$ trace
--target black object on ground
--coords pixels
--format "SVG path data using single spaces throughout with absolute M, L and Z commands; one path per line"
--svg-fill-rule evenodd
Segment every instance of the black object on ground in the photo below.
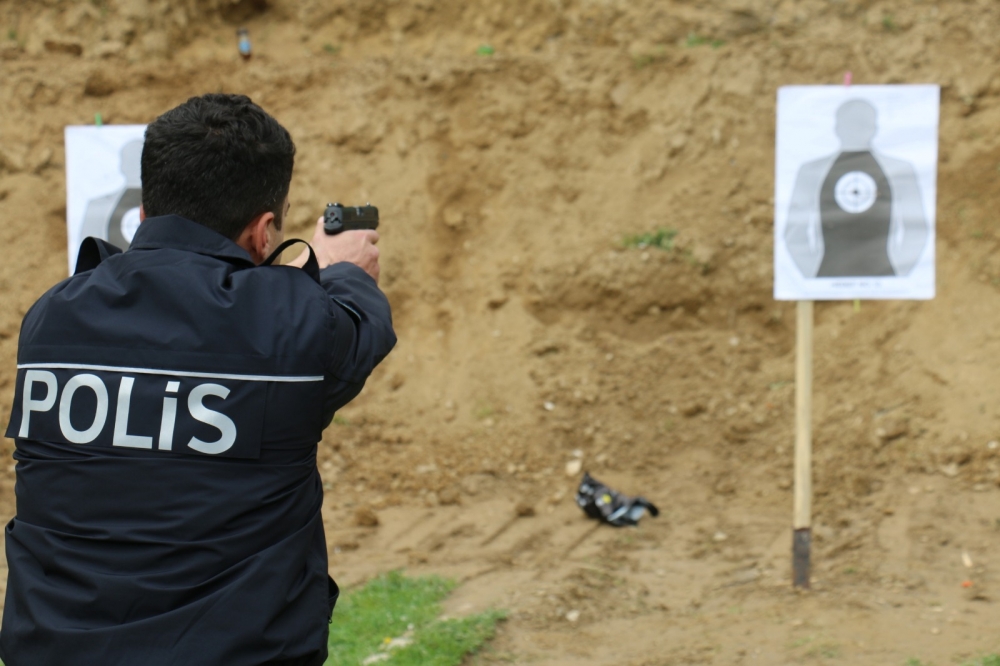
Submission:
M 611 489 L 585 472 L 576 494 L 576 502 L 588 517 L 605 522 L 616 527 L 635 526 L 647 510 L 654 518 L 660 514 L 658 508 L 643 496 L 632 497 Z

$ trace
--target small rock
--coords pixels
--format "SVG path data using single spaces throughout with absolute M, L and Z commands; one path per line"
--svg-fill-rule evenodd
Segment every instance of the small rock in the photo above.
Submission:
M 358 550 L 360 546 L 359 542 L 355 540 L 351 539 L 347 539 L 335 543 L 335 550 L 341 552 L 349 552 Z
M 14 151 L 9 145 L 5 147 L 0 145 L 0 169 L 5 169 L 12 173 L 17 173 L 25 170 L 25 156 L 21 153 Z
M 736 491 L 736 486 L 733 480 L 729 478 L 720 478 L 715 484 L 713 488 L 714 492 L 721 495 L 733 495 Z
M 37 174 L 43 170 L 51 164 L 54 155 L 52 149 L 46 146 L 35 152 L 29 158 L 29 165 L 32 172 Z
M 958 476 L 959 472 L 959 468 L 957 463 L 948 463 L 950 464 L 940 466 L 941 473 L 946 476 L 952 478 Z
M 16 42 L 8 41 L 10 42 L 0 43 L 0 60 L 12 60 L 17 58 L 21 54 L 22 50 L 21 45 Z
M 897 421 L 876 429 L 875 435 L 881 442 L 886 443 L 907 435 L 909 431 L 909 425 L 904 421 Z
M 713 541 L 718 542 L 722 542 L 728 540 L 728 535 L 721 531 L 717 531 L 713 536 Z
M 518 502 L 515 508 L 515 515 L 518 517 L 532 517 L 536 515 L 536 511 L 534 505 L 524 501 Z
M 578 621 L 580 617 L 580 611 L 575 609 L 567 612 L 565 616 L 568 622 L 574 623 Z
M 44 48 L 51 53 L 63 53 L 75 56 L 80 56 L 83 52 L 82 44 L 77 40 L 62 38 L 52 38 L 44 40 Z
M 565 471 L 567 476 L 574 477 L 579 474 L 582 469 L 582 459 L 573 459 L 567 463 L 565 467 Z
M 423 564 L 428 562 L 430 558 L 429 554 L 427 552 L 419 550 L 411 550 L 408 554 L 408 560 L 410 564 Z
M 372 508 L 367 506 L 362 506 L 357 508 L 354 514 L 354 524 L 361 527 L 377 527 L 380 523 L 378 516 Z
M 439 494 L 439 501 L 441 505 L 461 505 L 461 496 L 458 490 L 453 487 L 446 487 Z
M 547 401 L 543 403 L 543 408 L 547 411 L 552 411 L 555 409 L 555 405 L 553 402 Z
M 690 418 L 705 412 L 707 408 L 704 403 L 698 402 L 693 402 L 681 407 L 681 412 L 683 416 Z
M 121 83 L 121 78 L 117 79 L 108 74 L 104 69 L 97 69 L 87 77 L 84 87 L 84 95 L 94 97 L 105 97 L 110 95 L 116 91 Z
M 683 134 L 679 134 L 674 136 L 670 143 L 670 150 L 669 152 L 671 156 L 675 155 L 684 148 L 687 142 L 687 137 Z
M 389 383 L 391 390 L 396 391 L 404 385 L 406 380 L 405 376 L 399 373 L 395 373 L 391 378 Z

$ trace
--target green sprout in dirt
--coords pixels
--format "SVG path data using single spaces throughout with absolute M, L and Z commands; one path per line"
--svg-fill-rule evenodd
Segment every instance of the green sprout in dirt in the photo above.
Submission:
M 885 14 L 882 19 L 882 26 L 885 31 L 890 32 L 897 32 L 899 29 L 898 25 L 895 21 L 893 14 Z
M 9 41 L 17 41 L 18 34 L 16 28 L 9 28 L 7 32 L 7 37 Z
M 474 409 L 473 416 L 478 420 L 483 420 L 492 417 L 496 414 L 496 409 L 491 404 L 481 403 Z
M 719 48 L 725 44 L 724 40 L 710 38 L 701 36 L 691 31 L 686 38 L 684 44 L 686 47 L 691 48 L 704 45 L 708 45 L 715 49 Z
M 349 420 L 339 414 L 335 414 L 332 421 L 333 424 L 341 426 L 346 426 L 350 425 Z
M 477 51 L 477 55 L 484 56 L 491 56 L 495 54 L 495 50 L 494 47 L 488 44 L 483 44 L 478 47 Z
M 325 666 L 356 666 L 376 655 L 387 655 L 377 662 L 386 666 L 459 666 L 467 656 L 475 653 L 494 635 L 497 623 L 504 619 L 504 612 L 494 610 L 458 619 L 439 619 L 440 603 L 455 586 L 455 582 L 434 576 L 408 579 L 399 572 L 392 572 L 376 578 L 360 588 L 345 595 L 337 606 L 330 628 L 329 657 Z
M 341 48 L 340 46 L 337 46 L 331 43 L 324 43 L 322 47 L 325 52 L 331 55 L 336 55 L 340 52 Z
M 674 249 L 674 240 L 678 234 L 677 230 L 665 228 L 660 228 L 655 231 L 635 235 L 631 235 L 624 237 L 622 242 L 625 247 L 630 248 L 645 249 L 649 247 L 654 247 L 666 251 Z

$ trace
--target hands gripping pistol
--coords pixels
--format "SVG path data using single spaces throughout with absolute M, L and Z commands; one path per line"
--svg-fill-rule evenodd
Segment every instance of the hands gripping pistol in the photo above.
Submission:
M 368 229 L 374 230 L 378 228 L 379 218 L 378 208 L 367 204 L 363 206 L 344 206 L 339 203 L 328 203 L 324 215 L 324 230 L 327 235 L 335 235 L 347 230 Z

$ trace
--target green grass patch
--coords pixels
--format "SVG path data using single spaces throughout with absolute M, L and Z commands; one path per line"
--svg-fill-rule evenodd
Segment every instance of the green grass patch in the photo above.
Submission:
M 684 43 L 686 47 L 691 48 L 706 45 L 708 45 L 715 49 L 719 48 L 725 44 L 724 40 L 710 38 L 699 35 L 691 31 L 687 36 Z
M 387 666 L 458 666 L 467 655 L 475 653 L 487 641 L 493 637 L 497 623 L 505 617 L 502 611 L 493 610 L 459 619 L 439 619 L 441 602 L 455 586 L 455 582 L 434 576 L 409 579 L 396 571 L 375 578 L 364 586 L 345 595 L 336 608 L 330 630 L 328 666 L 357 666 L 373 655 L 385 653 L 389 657 L 376 663 Z
M 996 654 L 990 654 L 968 663 L 964 666 L 1000 666 L 1000 655 Z
M 677 230 L 664 228 L 660 228 L 655 231 L 634 235 L 625 236 L 622 242 L 625 247 L 643 249 L 653 247 L 667 251 L 674 249 L 674 240 L 678 234 Z

